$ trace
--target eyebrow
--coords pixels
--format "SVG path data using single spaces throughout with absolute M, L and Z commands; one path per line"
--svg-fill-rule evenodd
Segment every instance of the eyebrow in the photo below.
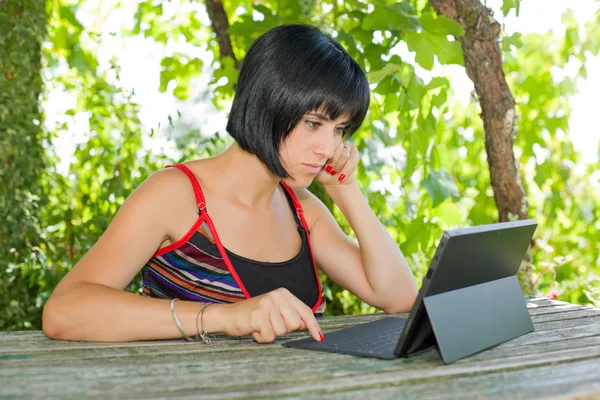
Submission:
M 312 115 L 313 115 L 322 120 L 327 121 L 331 121 L 331 119 L 326 115 L 321 113 L 315 112 L 310 112 L 307 114 Z M 350 123 L 349 119 L 348 121 L 344 121 L 340 123 L 346 125 Z

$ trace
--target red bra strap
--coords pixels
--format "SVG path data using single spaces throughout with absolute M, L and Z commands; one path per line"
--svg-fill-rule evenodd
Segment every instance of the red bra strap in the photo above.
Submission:
M 189 168 L 182 164 L 178 164 L 174 165 L 167 165 L 166 168 L 170 167 L 174 167 L 186 174 L 190 181 L 193 187 L 194 192 L 197 205 L 200 210 L 205 210 L 206 205 L 203 193 L 200 185 L 196 177 Z
M 301 205 L 297 199 L 294 193 L 292 188 L 283 181 L 280 181 L 280 183 L 286 191 L 287 191 L 291 198 L 299 218 L 305 229 L 308 234 L 308 232 L 307 225 L 303 215 L 303 210 Z
M 313 265 L 313 268 L 318 287 L 318 291 L 319 293 L 317 302 L 312 308 L 313 313 L 316 312 L 319 307 L 323 301 L 323 292 L 320 280 L 318 274 L 316 263 L 310 244 L 310 236 L 308 226 L 303 214 L 303 210 L 301 205 L 297 199 L 294 193 L 292 188 L 283 181 L 279 181 L 285 190 L 289 193 L 300 220 L 303 226 L 307 236 L 308 242 L 308 246 L 312 261 Z

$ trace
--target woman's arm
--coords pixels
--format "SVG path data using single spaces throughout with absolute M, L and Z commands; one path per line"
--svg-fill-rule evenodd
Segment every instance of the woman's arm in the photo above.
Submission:
M 403 255 L 394 241 L 372 211 L 357 185 L 353 184 L 325 189 L 343 213 L 358 239 L 358 243 L 347 236 L 341 229 L 329 211 L 321 201 L 307 191 L 303 196 L 307 215 L 312 220 L 311 233 L 311 244 L 317 264 L 329 277 L 367 303 L 389 313 L 409 312 L 417 296 L 417 286 L 412 273 Z
M 175 169 L 165 169 L 152 175 L 132 193 L 121 207 L 107 229 L 93 246 L 57 285 L 43 310 L 42 328 L 46 335 L 55 339 L 101 341 L 123 341 L 182 337 L 172 319 L 169 300 L 143 297 L 123 290 L 162 243 L 169 235 L 170 222 L 182 217 L 181 212 L 173 211 L 185 209 L 189 205 L 193 218 L 194 194 L 185 176 Z M 202 304 L 181 301 L 176 304 L 177 315 L 188 335 L 196 333 L 194 317 Z M 182 196 L 171 196 L 175 192 Z
M 171 230 L 174 224 L 192 225 L 197 210 L 191 185 L 185 176 L 175 168 L 155 173 L 130 195 L 100 239 L 59 283 L 44 307 L 42 329 L 47 336 L 54 339 L 86 341 L 117 342 L 181 338 L 170 310 L 171 300 L 144 297 L 123 290 L 166 238 L 176 241 Z M 310 308 L 285 289 L 280 289 L 233 304 L 216 304 L 206 308 L 202 319 L 203 327 L 208 333 L 224 332 L 237 337 L 251 333 L 258 342 L 271 342 L 277 337 L 294 330 L 308 329 L 315 340 L 322 340 L 319 326 Z M 176 315 L 185 333 L 189 336 L 197 335 L 196 316 L 205 304 L 191 301 L 176 301 L 175 306 Z
M 358 187 L 354 174 L 359 158 L 357 149 L 348 142 L 340 141 L 332 157 L 317 176 L 317 180 L 322 183 L 327 193 L 341 210 L 357 237 L 358 243 L 350 239 L 341 229 L 329 211 L 320 200 L 306 190 L 298 190 L 298 196 L 306 209 L 305 213 L 310 220 L 311 242 L 316 260 L 320 268 L 335 281 L 352 292 L 365 302 L 390 313 L 408 312 L 417 297 L 417 286 L 412 273 L 403 255 L 397 245 L 375 215 Z

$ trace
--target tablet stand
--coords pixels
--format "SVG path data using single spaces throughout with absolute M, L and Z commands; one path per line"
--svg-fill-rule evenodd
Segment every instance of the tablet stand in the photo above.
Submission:
M 443 360 L 447 364 L 535 330 L 524 299 L 517 277 L 513 276 L 435 295 L 425 297 L 423 301 Z

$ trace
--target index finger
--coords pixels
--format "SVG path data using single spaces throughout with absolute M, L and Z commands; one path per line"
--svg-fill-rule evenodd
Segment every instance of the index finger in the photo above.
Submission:
M 296 298 L 297 302 L 294 302 L 294 306 L 303 322 L 308 330 L 312 338 L 316 341 L 323 341 L 323 336 L 319 324 L 316 319 L 312 311 L 308 306 L 298 299 Z

